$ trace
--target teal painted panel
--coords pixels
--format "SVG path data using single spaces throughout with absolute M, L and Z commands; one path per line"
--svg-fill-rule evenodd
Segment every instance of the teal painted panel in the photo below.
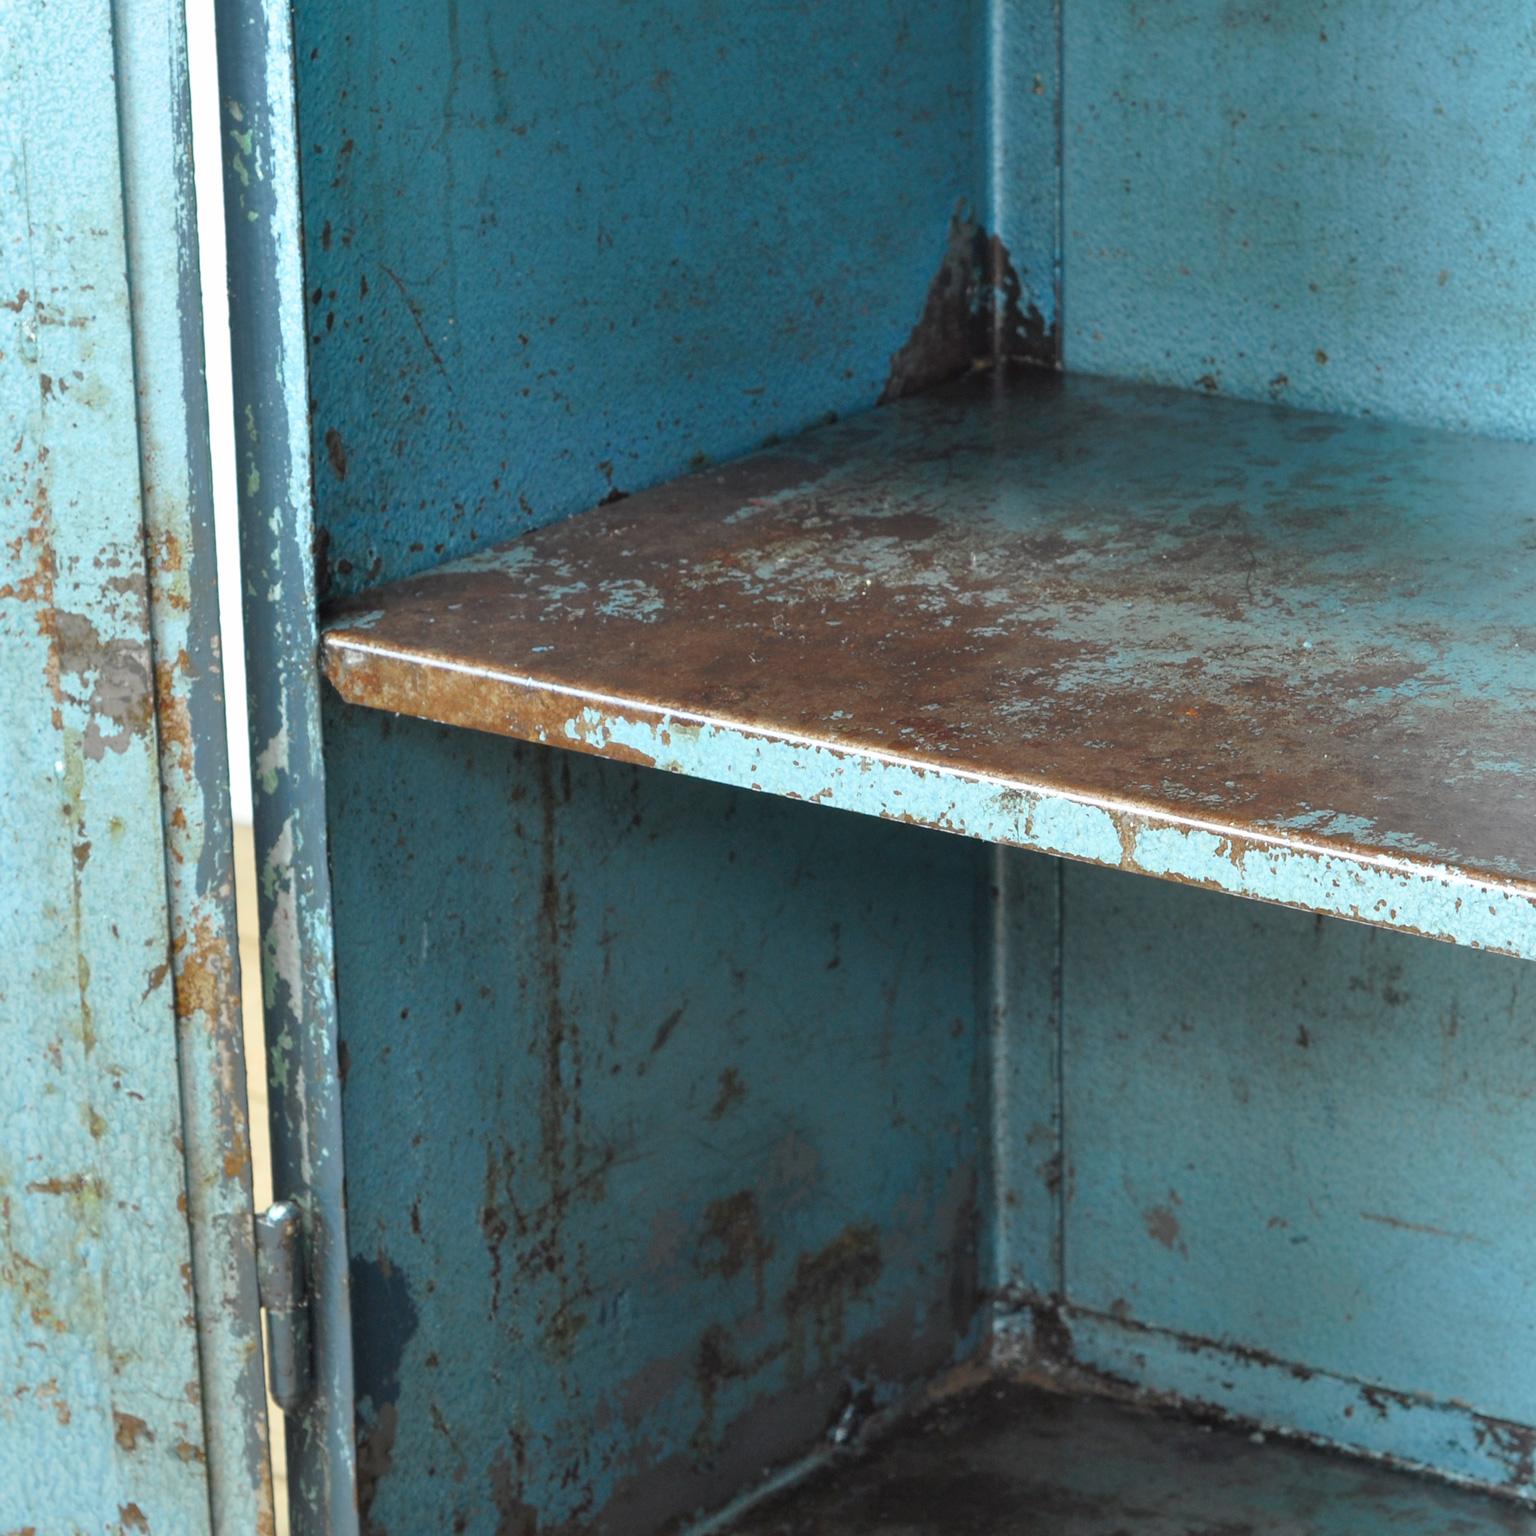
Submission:
M 1536 1250 L 1529 1239 L 1534 1142 L 1528 1062 L 1536 1045 L 1536 970 L 1524 962 L 1458 951 L 1336 921 L 1265 910 L 1071 866 L 1064 893 L 1065 1299 L 1123 1328 L 1118 1340 L 1088 1354 L 1089 1363 L 1246 1414 L 1532 1493 L 1529 1449 L 1536 1404 L 1525 1363 L 1536 1346 Z
M 1532 1020 L 1521 963 L 1450 952 L 1383 935 L 1071 869 L 1063 915 L 1067 1307 L 1026 1308 L 1011 1320 L 1009 1348 L 1066 1355 L 1117 1380 L 1530 1495 L 1533 1404 L 1516 1363 L 1529 1352 L 1530 1253 L 1520 1073 Z M 1067 7 L 1065 22 L 1065 346 L 1068 365 L 1299 404 L 1529 438 L 1536 405 L 1524 364 L 1536 277 L 1529 267 L 1536 194 L 1526 174 L 1536 122 L 1527 86 L 1535 38 L 1520 8 L 1455 4 L 1409 10 L 1367 0 L 1262 8 L 1193 0 Z
M 981 851 L 543 752 L 335 710 L 326 719 L 359 1417 L 359 1505 L 364 1530 L 511 1529 L 533 1520 L 640 1530 L 722 1499 L 975 1342 L 983 1104 L 973 967 Z M 495 6 L 462 1 L 427 16 L 312 2 L 296 13 L 319 576 L 335 593 L 415 570 L 967 365 L 993 328 L 976 272 L 1004 276 L 987 241 L 985 7 L 809 5 Z M 401 1149 L 400 1115 L 422 1136 Z
M 1297 0 L 1270 6 L 1220 0 L 1081 0 L 1064 8 L 1065 354 L 1070 368 L 1520 437 L 1536 433 L 1536 383 L 1527 364 L 1536 309 L 1536 181 L 1528 174 L 1536 142 L 1536 33 L 1527 7 L 1460 0 L 1406 9 L 1390 0 Z
M 208 1484 L 216 1532 L 266 1532 L 273 1522 L 261 1343 L 251 1220 L 252 1177 L 234 887 L 224 688 L 214 544 L 185 26 L 181 0 L 132 0 L 115 11 L 116 65 L 150 621 L 153 644 L 161 800 L 192 1257 L 197 1316 Z
M 793 0 L 735 8 L 704 0 L 636 7 L 614 0 L 580 6 L 463 0 L 424 11 L 313 0 L 297 8 L 313 436 L 327 572 L 336 593 L 410 573 L 598 502 L 874 402 L 888 386 L 961 224 L 981 218 L 988 179 L 979 135 L 986 127 L 985 7 L 892 0 L 851 8 Z
M 161 818 L 156 709 L 130 289 L 111 8 L 102 0 L 55 0 L 9 6 L 0 41 L 0 405 L 8 429 L 0 493 L 0 750 L 7 772 L 0 808 L 0 1021 L 6 1043 L 0 1122 L 0 1529 L 55 1533 L 211 1530 L 192 1240 L 187 1213 L 169 906 Z
M 974 1347 L 980 1326 L 979 1177 L 985 1135 L 983 1063 L 972 985 L 981 850 L 963 842 L 572 756 L 337 706 L 328 716 L 358 1393 L 360 1500 L 364 1529 L 500 1531 L 528 1523 L 636 1532 L 721 1503 L 762 1475 Z

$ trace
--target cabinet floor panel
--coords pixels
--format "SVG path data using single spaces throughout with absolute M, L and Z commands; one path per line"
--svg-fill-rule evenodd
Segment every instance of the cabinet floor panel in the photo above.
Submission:
M 1000 1380 L 934 1404 L 864 1452 L 823 1468 L 797 1485 L 758 1504 L 716 1536 L 1485 1536 L 1534 1536 L 1536 1512 L 1495 1496 L 1441 1485 L 1392 1468 L 1229 1428 L 1203 1426 L 1100 1400 L 1064 1397 Z
M 1481 946 L 1536 958 L 1536 447 L 1027 369 L 1007 376 L 985 373 L 530 532 L 511 544 L 366 594 L 329 616 L 326 673 L 347 700 Z

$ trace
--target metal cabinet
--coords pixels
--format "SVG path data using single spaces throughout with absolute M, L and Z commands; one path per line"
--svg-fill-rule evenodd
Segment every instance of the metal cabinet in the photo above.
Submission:
M 0 491 L 0 870 L 0 1036 L 0 1528 L 10 1533 L 270 1531 L 272 1519 L 251 1223 L 251 1174 L 231 880 L 231 857 L 182 17 L 177 3 L 20 0 L 0 24 L 0 404 L 5 426 Z
M 1536 925 L 1536 392 L 1523 361 L 1536 274 L 1528 169 L 1536 38 L 1518 7 L 1313 0 L 1271 9 L 1206 0 L 525 4 L 220 0 L 220 58 L 267 1017 L 278 1187 L 301 1215 L 308 1302 L 288 1425 L 295 1530 L 308 1533 L 941 1530 L 1395 1532 L 1534 1530 L 1530 1056 Z M 178 1103 L 166 1046 L 161 1116 L 218 1118 L 184 1038 Z M 168 884 L 133 904 L 147 935 L 181 934 L 174 794 Z M 200 1355 L 254 1336 L 242 1301 Z M 125 538 L 149 475 L 122 460 Z M 254 1398 L 231 1395 L 221 1434 L 260 1422 Z

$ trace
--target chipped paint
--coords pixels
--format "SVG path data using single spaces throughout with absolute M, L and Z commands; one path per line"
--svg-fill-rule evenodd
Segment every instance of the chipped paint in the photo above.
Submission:
M 226 159 L 225 182 L 242 562 L 265 1020 L 276 1192 L 304 1210 L 316 1380 L 308 1408 L 286 1416 L 291 1521 L 295 1536 L 345 1536 L 357 1530 L 352 1425 L 352 1376 L 335 1026 L 335 1002 L 314 622 L 316 573 L 303 316 L 303 280 L 290 8 L 280 0 L 220 0 L 216 8 Z
M 189 851 L 173 828 L 164 841 L 153 660 L 175 628 L 161 600 L 187 513 L 175 482 L 199 423 L 187 412 L 180 328 L 160 329 L 138 287 L 169 275 L 172 310 L 188 249 L 158 204 L 159 233 L 147 239 L 138 219 L 148 186 L 172 187 L 186 138 L 166 95 L 181 89 L 177 8 L 147 3 L 129 21 L 102 0 L 11 5 L 0 33 L 0 279 L 0 413 L 9 428 L 0 487 L 0 679 L 6 786 L 0 798 L 0 1012 L 7 1042 L 0 1125 L 0 1530 L 210 1532 L 215 1478 L 246 1479 L 246 1497 L 221 1495 L 218 1508 L 254 1512 L 263 1459 L 246 1441 L 255 1424 L 253 1400 L 209 1437 L 202 1397 L 242 1338 L 219 1255 L 239 1254 L 187 1190 L 212 1155 L 200 1119 L 219 1091 L 191 1062 L 180 1078 L 171 950 L 189 887 L 167 887 L 167 858 Z M 186 802 L 172 775 L 184 742 L 167 739 L 165 815 Z
M 958 203 L 985 224 L 988 5 L 972 0 L 932 9 L 892 0 L 850 9 L 796 0 L 782 8 L 743 8 L 727 20 L 706 0 L 669 0 L 637 14 L 619 0 L 591 0 L 579 14 L 550 0 L 508 8 L 492 0 L 461 0 L 429 18 L 382 10 L 360 17 L 348 0 L 313 0 L 296 8 L 308 282 L 304 314 L 314 394 L 312 452 L 336 595 L 460 556 L 702 462 L 716 462 L 875 401 L 923 308 Z M 509 260 L 509 209 L 521 207 L 528 242 Z M 797 81 L 793 103 L 761 85 L 771 75 Z
M 345 1085 L 359 1370 L 360 1461 L 370 1529 L 495 1528 L 497 1509 L 528 1506 L 545 1526 L 603 1521 L 638 1530 L 727 1499 L 769 1462 L 788 1461 L 819 1441 L 856 1389 L 888 1403 L 975 1343 L 979 1039 L 968 1009 L 977 852 L 966 843 L 614 765 L 333 705 L 326 716 L 334 826 L 388 825 L 402 782 L 411 784 L 410 881 L 398 879 L 392 838 L 336 842 L 335 877 L 347 1069 Z M 467 847 L 455 829 L 463 795 L 499 808 Z M 690 934 L 689 962 L 678 963 L 677 933 Z
M 204 1414 L 201 1435 L 179 1437 L 168 1451 L 186 1463 L 205 1466 L 214 1531 L 268 1533 L 274 1526 L 252 1228 L 252 1178 L 233 877 L 225 713 L 218 615 L 184 20 L 174 0 L 135 0 L 117 10 L 115 31 L 145 530 L 171 944 L 170 964 L 182 1089 L 183 1133 Z
M 1279 1531 L 1338 1536 L 1389 1530 L 1401 1536 L 1530 1536 L 1536 1517 L 1495 1498 L 1438 1487 L 1383 1467 L 1368 1467 L 1303 1446 L 1276 1446 L 1238 1426 L 1173 1421 L 1142 1406 L 1083 1401 L 1006 1381 L 951 1384 L 904 1424 L 815 1473 L 801 1486 L 773 1494 L 712 1530 L 731 1536 L 900 1536 L 913 1530 L 1011 1531 L 1025 1521 L 1032 1536 L 1122 1536 L 1131 1531 L 1170 1536 L 1262 1536 Z
M 1524 649 L 1536 600 L 1532 449 L 1097 382 L 1027 375 L 1001 384 L 978 378 L 801 440 L 725 472 L 703 474 L 526 537 L 516 565 L 441 571 L 357 600 L 385 616 L 352 633 L 341 613 L 325 638 L 328 672 L 346 699 L 1379 924 L 1536 958 L 1536 848 L 1524 813 L 1536 764 L 1536 700 Z M 664 613 L 636 615 L 606 599 L 613 582 L 664 593 Z M 1436 492 L 1457 485 L 1453 509 Z
M 317 570 L 272 577 L 308 644 L 313 581 L 344 597 L 468 554 L 416 607 L 366 596 L 330 651 L 344 693 L 485 735 L 325 703 L 360 1371 L 360 1489 L 370 1530 L 653 1529 L 727 1497 L 976 1343 L 979 1293 L 995 1282 L 995 1321 L 1091 1361 L 1086 1310 L 1108 1319 L 1104 1374 L 1303 1427 L 1344 1444 L 1525 1490 L 1531 1409 L 1475 1342 L 1525 1358 L 1522 1256 L 1496 1282 L 1472 1266 L 1513 1180 L 1428 1180 L 1477 1212 L 1442 1211 L 1351 1142 L 1364 1185 L 1334 1211 L 1328 1166 L 1303 1184 L 1278 1148 L 1229 1198 L 1280 1187 L 1327 1216 L 1310 1251 L 1291 1209 L 1259 1235 L 1188 1167 L 1208 1126 L 1197 1103 L 1168 1131 L 1171 1069 L 1127 1070 L 1141 1038 L 1091 984 L 1152 974 L 1169 933 L 1116 927 L 1104 888 L 1128 885 L 1166 925 L 1219 890 L 1438 936 L 1419 986 L 1449 1012 L 1516 967 L 1469 946 L 1536 955 L 1530 805 L 1526 453 L 1093 386 L 988 407 L 928 395 L 742 463 L 731 456 L 968 362 L 988 303 L 996 329 L 1190 385 L 1518 432 L 1525 392 L 1487 361 L 1489 328 L 1523 324 L 1501 262 L 1413 307 L 1354 300 L 1352 256 L 1391 253 L 1418 217 L 1374 200 L 1379 152 L 1337 162 L 1308 142 L 1281 173 L 1351 191 L 1367 235 L 1316 251 L 1282 210 L 1279 243 L 1227 241 L 1250 183 L 1220 199 L 1170 155 L 1148 176 L 1138 123 L 1256 165 L 1245 118 L 1199 109 L 1215 93 L 1240 109 L 1296 71 L 1246 68 L 1168 98 L 1152 72 L 1198 70 L 1214 0 L 1170 33 L 1141 5 L 1112 18 L 1056 5 L 767 9 L 725 23 L 701 4 L 502 7 L 464 0 L 429 18 L 320 0 L 297 9 L 308 294 L 285 290 L 288 367 L 307 327 L 318 537 L 278 519 Z M 1158 1048 L 1233 1014 L 1288 923 L 1363 945 L 1414 940 L 1229 902 L 1224 991 L 1187 1018 L 1137 993 Z M 1329 1017 L 1363 1029 L 1401 1012 L 1402 978 L 1290 957 L 1291 977 L 1328 993 L 1321 1020 L 1291 996 L 1272 1029 L 1289 1053 L 1322 1060 Z M 1327 1093 L 1240 1074 L 1247 1099 L 1209 1139 L 1223 1168 Z M 1263 1284 L 1290 1257 L 1313 1290 L 1358 1272 L 1383 1314 L 1357 1329 L 1322 1301 L 1298 1319 Z M 1224 48 L 1315 57 L 1310 27 L 1224 7 Z M 304 984 L 303 893 L 273 903 L 273 980 Z M 1436 219 L 1468 219 L 1469 162 L 1524 184 L 1483 149 L 1438 165 Z M 1497 1161 L 1494 1075 L 1455 1115 L 1471 1163 Z M 1440 1309 L 1370 1267 L 1387 1242 L 1421 1287 L 1453 1269 L 1463 1283 Z M 275 826 L 273 870 L 324 867 L 302 821 Z M 1443 28 L 1395 20 L 1382 59 L 1443 51 Z M 1120 240 L 1076 225 L 1086 196 L 1124 204 Z M 1356 61 L 1383 8 L 1331 6 Z M 1230 357 L 1187 344 L 1208 288 Z M 1416 1082 L 1393 1106 L 1410 1129 L 1452 1085 Z M 1227 1228 L 1254 1253 L 1244 1284 L 1221 1294 Z M 824 812 L 828 805 L 965 834 L 990 848 Z M 1171 886 L 1069 867 L 1006 845 L 1157 875 Z M 1496 1064 L 1491 1004 L 1464 1068 Z M 256 740 L 273 763 L 291 753 L 279 713 Z M 1446 97 L 1486 120 L 1504 88 Z M 261 161 L 247 135 L 234 177 L 257 187 Z M 566 529 L 487 547 L 602 502 Z M 1206 270 L 1173 301 L 1189 242 Z M 1194 243 L 1167 213 L 1195 194 Z M 1485 361 L 1467 368 L 1450 332 L 1468 331 Z M 760 90 L 768 68 L 797 80 L 792 96 Z M 1180 1299 L 1203 1310 L 1198 1326 L 1169 1326 Z M 1133 1178 L 1116 1151 L 1145 1128 Z M 1392 1324 L 1426 1342 L 1389 1356 Z M 1127 481 L 1143 504 L 1099 509 Z M 519 636 L 485 668 L 485 636 Z M 983 869 L 1003 899 L 971 905 Z M 1081 153 L 1059 159 L 1062 114 Z

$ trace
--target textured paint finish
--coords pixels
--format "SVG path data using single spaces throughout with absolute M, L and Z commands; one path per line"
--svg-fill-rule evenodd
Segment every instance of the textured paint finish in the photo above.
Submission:
M 351 701 L 489 729 L 1295 904 L 1536 957 L 1536 675 L 1536 451 L 1520 445 L 1333 419 L 1140 387 L 1033 374 L 997 382 L 984 375 L 529 536 L 511 546 L 359 598 L 326 635 L 328 674 Z
M 767 789 L 1533 956 L 1528 453 L 1106 389 L 1104 420 L 1013 397 L 991 427 L 1040 447 L 1035 585 L 981 580 L 955 487 L 1017 498 L 958 427 L 900 470 L 868 473 L 896 413 L 854 423 L 857 454 L 745 490 L 705 572 L 677 560 L 662 492 L 537 538 L 533 563 L 482 558 L 391 659 L 377 604 L 351 611 L 352 688 L 373 702 L 626 759 L 607 764 L 330 704 L 327 720 L 356 1325 L 362 1524 L 376 1531 L 652 1528 L 818 1442 L 839 1404 L 869 1405 L 975 1337 L 951 1319 L 915 1354 L 893 1353 L 892 1326 L 967 1290 L 944 1175 L 974 1176 L 1003 1349 L 1070 1368 L 1079 1384 L 1145 1387 L 1470 1478 L 1528 1487 L 1519 1188 L 1485 1138 L 1524 1041 L 1496 994 L 1519 967 L 1471 954 L 714 789 L 700 779 Z M 804 6 L 453 4 L 422 14 L 307 0 L 297 10 L 307 293 L 297 289 L 292 199 L 260 260 L 281 276 L 282 329 L 253 371 L 285 382 L 286 562 L 257 599 L 292 663 L 275 692 L 309 722 L 300 858 L 273 844 L 272 878 L 319 878 L 311 590 L 347 597 L 951 372 L 987 345 L 1139 377 L 1518 437 L 1525 428 L 1527 41 L 1507 7 L 1122 5 Z M 530 630 L 501 687 L 418 664 L 482 602 L 520 593 Z M 1042 661 L 1003 697 L 1030 707 L 1007 721 L 980 681 L 1028 599 Z M 1332 1041 L 1361 1105 L 1336 1103 L 1290 1059 L 1293 1026 Z M 299 304 L 307 306 L 318 574 L 308 569 Z M 819 1152 L 817 1180 L 787 1185 L 773 1150 L 787 1121 Z M 1415 1004 L 1377 974 L 1366 959 L 1385 944 L 1414 949 Z M 940 724 L 895 703 L 975 667 Z M 798 657 L 863 578 L 862 624 Z M 589 570 L 593 527 L 652 561 L 643 581 L 603 550 Z M 778 662 L 743 685 L 740 648 L 752 622 Z M 1440 1531 L 1438 1494 L 1395 1515 Z M 810 1295 L 816 1369 L 794 1367 Z M 1244 1104 L 1219 1075 L 1270 1071 Z M 722 651 L 736 671 L 680 699 Z M 973 925 L 968 891 L 978 873 L 996 889 Z M 1210 979 L 1168 974 L 1188 943 Z M 1241 1239 L 1252 1209 L 1293 1223 Z M 1018 772 L 1020 738 L 1041 750 L 1045 771 Z M 1160 967 L 1114 948 L 1139 933 Z M 1309 1284 L 1317 1309 L 1277 1316 Z
M 373 844 L 337 843 L 336 888 L 342 996 L 363 1518 L 367 1530 L 652 1530 L 676 1516 L 719 1505 L 771 1465 L 813 1447 L 847 1412 L 850 1424 L 976 1344 L 981 1296 L 978 1270 L 981 1049 L 970 990 L 979 851 L 963 843 L 552 751 L 338 708 L 328 722 L 333 813 L 339 826 L 376 825 Z M 456 808 L 469 793 L 481 810 L 472 844 L 462 838 Z
M 1062 318 L 1061 226 L 1063 189 L 1060 150 L 1060 119 L 1063 102 L 1062 51 L 1062 0 L 990 0 L 986 7 L 986 123 L 981 133 L 986 169 L 987 224 L 1006 255 L 1004 267 L 1018 275 L 1024 307 L 1040 314 L 1043 345 L 1035 351 L 1033 361 L 1059 366 Z M 1000 335 L 992 355 L 1007 356 L 1012 350 Z
M 136 0 L 115 10 L 116 65 L 144 516 L 176 1016 L 205 1434 L 204 1446 L 215 1531 L 266 1533 L 273 1527 L 262 1362 L 251 1223 L 252 1179 L 234 904 L 226 735 L 211 502 L 184 19 L 178 0 Z
M 1536 1516 L 1485 1495 L 1451 1490 L 1307 1448 L 1254 1444 L 1242 1432 L 1162 1419 L 1124 1406 L 1079 1401 L 994 1382 L 940 1402 L 864 1453 L 755 1508 L 722 1528 L 730 1536 L 908 1536 L 913 1530 L 940 1536 L 1268 1536 L 1529 1536 L 1536 1528 Z
M 1536 181 L 1529 172 L 1536 141 L 1536 33 L 1528 7 L 1461 0 L 1409 9 L 1390 0 L 1293 0 L 1270 6 L 1219 0 L 1134 0 L 1113 4 L 1077 3 L 1065 6 L 1064 191 L 1067 367 L 1525 438 L 1536 434 L 1536 380 L 1528 364 L 1536 304 Z
M 359 1496 L 367 1529 L 506 1531 L 601 1517 L 613 1529 L 648 1529 L 711 1502 L 818 1443 L 846 1407 L 889 1397 L 975 1340 L 963 1321 L 978 1282 L 971 1219 L 982 1129 L 971 953 L 980 850 L 913 834 L 464 734 L 337 708 L 327 722 L 358 1369 Z M 311 2 L 296 13 L 319 560 L 336 593 L 411 571 L 967 366 L 1000 327 L 1013 349 L 1033 345 L 1046 316 L 984 229 L 990 173 L 977 152 L 987 113 L 984 7 L 669 4 L 511 7 L 464 0 L 425 14 Z M 892 897 L 863 889 L 867 869 L 891 863 Z M 893 1043 L 932 1040 L 944 1067 Z M 400 1120 L 419 1125 L 420 1145 L 401 1150 Z
M 315 1394 L 306 1412 L 286 1415 L 291 1511 L 295 1536 L 345 1536 L 356 1528 L 351 1417 L 352 1375 L 335 1028 L 335 995 L 316 650 L 313 511 L 308 436 L 290 8 L 281 0 L 220 0 L 218 29 L 244 602 L 258 880 L 275 1189 L 304 1209 L 316 1371 Z
M 671 0 L 665 4 L 457 1 L 429 10 L 310 0 L 297 9 L 315 462 L 333 591 L 348 592 L 434 564 L 702 463 L 732 456 L 879 398 L 945 255 L 952 216 L 979 222 L 988 178 L 978 138 L 987 118 L 985 6 L 892 0 L 852 7 L 793 0 L 723 10 L 714 0 Z
M 187 1216 L 171 941 L 161 816 L 151 618 L 146 551 L 128 266 L 139 248 L 125 232 L 111 8 L 103 0 L 10 5 L 0 37 L 0 409 L 7 426 L 0 494 L 0 756 L 7 767 L 0 802 L 0 1012 L 5 1046 L 0 1121 L 0 1530 L 57 1533 L 210 1530 L 192 1245 Z M 160 430 L 188 422 L 157 408 Z
M 1063 1295 L 1027 1254 L 1064 1253 L 1066 1304 L 1002 1312 L 1005 1351 L 1077 1361 L 1087 1373 L 1529 1494 L 1532 1405 L 1521 1381 L 1531 1281 L 1520 1179 L 1526 1023 L 1521 966 L 1178 891 L 1067 869 L 1062 963 L 1043 966 L 1017 941 L 996 967 L 1019 1030 L 1011 1054 L 1032 1063 L 1065 1058 L 1066 1082 L 1035 1069 L 1002 1124 L 1049 1131 L 1056 1102 L 1073 1160 L 1062 1185 L 1028 1157 L 997 1177 L 1019 1202 L 999 1213 L 1019 1260 L 1001 1278 L 1039 1296 Z M 1368 0 L 1259 7 L 1177 2 L 1066 7 L 1065 338 L 1068 365 L 1332 409 L 1528 438 L 1535 418 L 1526 359 L 1530 298 L 1530 20 L 1516 7 L 1397 7 Z M 1048 1210 L 1058 1188 L 1071 1196 L 1065 1230 Z M 1061 1006 L 1056 1034 L 1037 1026 L 1053 993 Z M 1509 818 L 1513 839 L 1532 824 L 1529 810 Z
M 1063 1225 L 1069 1354 L 1082 1366 L 1343 1443 L 1531 1493 L 1536 1401 L 1524 1363 L 1535 1347 L 1536 1264 L 1528 1238 L 1530 1051 L 1536 1023 L 1531 967 L 1518 961 L 1458 952 L 1336 922 L 1231 905 L 1202 892 L 1163 892 L 1092 870 L 1068 869 L 1064 896 Z

